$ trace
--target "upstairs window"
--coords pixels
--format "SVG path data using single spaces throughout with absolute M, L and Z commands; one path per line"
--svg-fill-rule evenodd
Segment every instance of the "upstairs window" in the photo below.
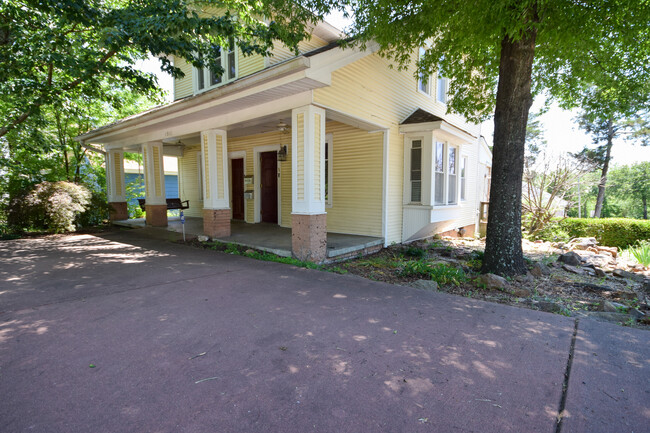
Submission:
M 448 78 L 444 77 L 444 76 L 440 68 L 438 69 L 437 88 L 437 101 L 443 104 L 447 104 L 448 82 Z
M 224 84 L 233 80 L 237 77 L 237 65 L 236 46 L 233 39 L 231 39 L 227 50 L 222 49 L 220 46 L 216 46 L 213 53 L 215 63 L 221 65 L 223 71 L 221 72 L 208 68 L 198 69 L 195 68 L 196 74 L 196 89 L 197 93 Z
M 418 76 L 418 90 L 428 95 L 431 95 L 431 88 L 430 77 L 419 71 Z M 422 59 L 425 53 L 425 49 L 421 47 L 419 50 L 419 58 Z

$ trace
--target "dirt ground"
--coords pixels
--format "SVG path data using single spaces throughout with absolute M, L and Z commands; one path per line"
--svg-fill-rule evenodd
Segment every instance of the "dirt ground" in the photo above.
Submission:
M 530 273 L 508 280 L 499 287 L 484 284 L 478 277 L 485 244 L 483 240 L 464 238 L 444 238 L 433 240 L 425 240 L 406 245 L 396 245 L 383 250 L 379 253 L 330 266 L 373 280 L 446 292 L 451 294 L 570 316 L 586 316 L 623 325 L 650 329 L 650 310 L 648 303 L 650 271 L 614 252 L 615 258 L 608 252 L 604 253 L 593 248 L 583 250 L 575 249 L 576 244 L 557 244 L 523 241 L 524 255 L 530 268 L 537 276 Z M 436 280 L 437 276 L 409 272 L 409 266 L 426 263 L 443 271 L 442 283 L 432 284 L 427 280 Z M 583 262 L 576 266 L 566 265 L 557 258 L 571 250 L 578 254 Z M 450 280 L 443 275 L 450 269 L 455 272 Z

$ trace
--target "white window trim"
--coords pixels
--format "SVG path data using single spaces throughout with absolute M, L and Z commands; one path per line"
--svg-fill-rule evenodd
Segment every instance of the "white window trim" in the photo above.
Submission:
M 449 79 L 446 77 L 440 77 L 439 73 L 437 74 L 436 75 L 436 89 L 435 98 L 436 102 L 444 106 L 447 106 L 449 86 Z M 439 87 L 441 80 L 444 86 L 444 90 L 445 100 L 441 101 L 439 97 Z
M 459 199 L 459 203 L 463 204 L 467 202 L 467 177 L 469 162 L 469 156 L 463 153 L 460 157 L 459 161 L 465 161 L 465 172 L 463 177 L 461 171 L 461 167 L 459 164 L 459 189 L 458 193 Z M 462 180 L 465 179 L 465 187 L 464 191 L 462 190 Z M 464 192 L 464 199 L 463 196 L 463 192 Z
M 432 99 L 432 75 L 427 76 L 418 74 L 418 77 L 416 81 L 416 88 L 417 92 L 426 96 Z M 420 86 L 420 83 L 425 79 L 427 80 L 425 85 L 426 91 L 423 91 Z M 418 58 L 421 58 L 422 54 L 423 47 L 421 47 L 417 50 L 419 51 Z
M 327 177 L 328 187 L 326 204 L 326 208 L 332 208 L 333 206 L 333 151 L 333 135 L 334 134 L 330 133 L 326 135 L 326 142 L 328 145 L 328 156 L 327 154 L 328 170 Z
M 227 78 L 227 52 L 226 50 L 226 56 L 222 51 L 221 60 L 221 65 L 224 71 L 222 76 L 222 80 L 220 83 L 213 85 L 209 85 L 210 69 L 207 67 L 200 69 L 193 66 L 193 91 L 195 95 L 224 85 L 234 81 L 239 77 L 239 53 L 237 44 L 235 42 L 234 47 L 235 76 L 231 78 Z M 202 73 L 204 78 L 204 89 L 198 89 L 198 79 L 199 73 Z
M 434 139 L 433 143 L 434 149 L 432 150 L 434 154 L 432 170 L 433 176 L 433 209 L 448 209 L 456 207 L 460 207 L 460 189 L 459 184 L 460 184 L 459 161 L 461 149 L 460 146 L 451 144 L 447 141 L 439 141 Z M 436 180 L 435 159 L 437 154 L 435 147 L 438 143 L 443 143 L 444 147 L 443 156 L 443 171 L 444 175 L 443 200 L 443 204 L 436 203 L 435 198 Z M 456 149 L 456 159 L 455 163 L 456 169 L 456 199 L 454 203 L 449 203 L 449 147 L 452 147 Z

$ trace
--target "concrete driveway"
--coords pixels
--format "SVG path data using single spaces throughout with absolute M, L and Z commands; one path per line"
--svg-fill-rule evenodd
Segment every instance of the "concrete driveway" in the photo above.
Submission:
M 364 280 L 358 277 L 307 270 L 203 250 L 144 237 L 145 230 L 0 242 L 0 430 L 4 432 L 551 432 L 646 432 L 650 423 L 650 336 L 648 332 L 582 320 L 578 325 L 570 318 Z M 558 429 L 557 420 L 560 406 L 566 415 Z

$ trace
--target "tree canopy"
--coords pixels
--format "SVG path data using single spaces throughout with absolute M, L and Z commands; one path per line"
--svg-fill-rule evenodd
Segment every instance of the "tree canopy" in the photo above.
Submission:
M 291 6 L 291 2 L 283 0 L 224 0 L 220 1 L 200 0 L 13 0 L 0 3 L 0 137 L 47 105 L 61 103 L 72 89 L 90 98 L 110 98 L 103 83 L 117 83 L 138 93 L 150 94 L 156 91 L 156 81 L 153 75 L 140 72 L 133 67 L 136 60 L 154 56 L 160 58 L 163 70 L 176 77 L 182 76 L 181 70 L 173 65 L 170 56 L 185 58 L 197 67 L 209 66 L 216 70 L 222 69 L 211 55 L 218 46 L 225 46 L 234 39 L 244 54 L 267 54 L 276 40 L 297 51 L 297 43 L 306 36 L 306 23 L 315 17 L 308 10 Z M 224 10 L 223 14 L 213 15 L 216 10 Z M 274 17 L 265 21 L 260 17 Z
M 403 68 L 411 61 L 417 61 L 418 73 L 428 74 L 438 72 L 450 79 L 447 109 L 462 114 L 470 120 L 481 121 L 494 114 L 493 172 L 484 271 L 512 275 L 526 270 L 521 247 L 521 191 L 527 119 L 533 96 L 544 92 L 566 107 L 589 103 L 585 91 L 594 86 L 605 89 L 608 97 L 600 99 L 600 112 L 610 113 L 633 105 L 630 101 L 642 101 L 639 95 L 647 91 L 650 78 L 650 0 L 602 0 L 586 1 L 564 0 L 480 0 L 469 2 L 452 0 L 396 2 L 389 0 L 349 0 L 354 18 L 352 32 L 358 44 L 378 43 L 381 53 Z M 425 47 L 424 55 L 417 59 L 418 47 Z

